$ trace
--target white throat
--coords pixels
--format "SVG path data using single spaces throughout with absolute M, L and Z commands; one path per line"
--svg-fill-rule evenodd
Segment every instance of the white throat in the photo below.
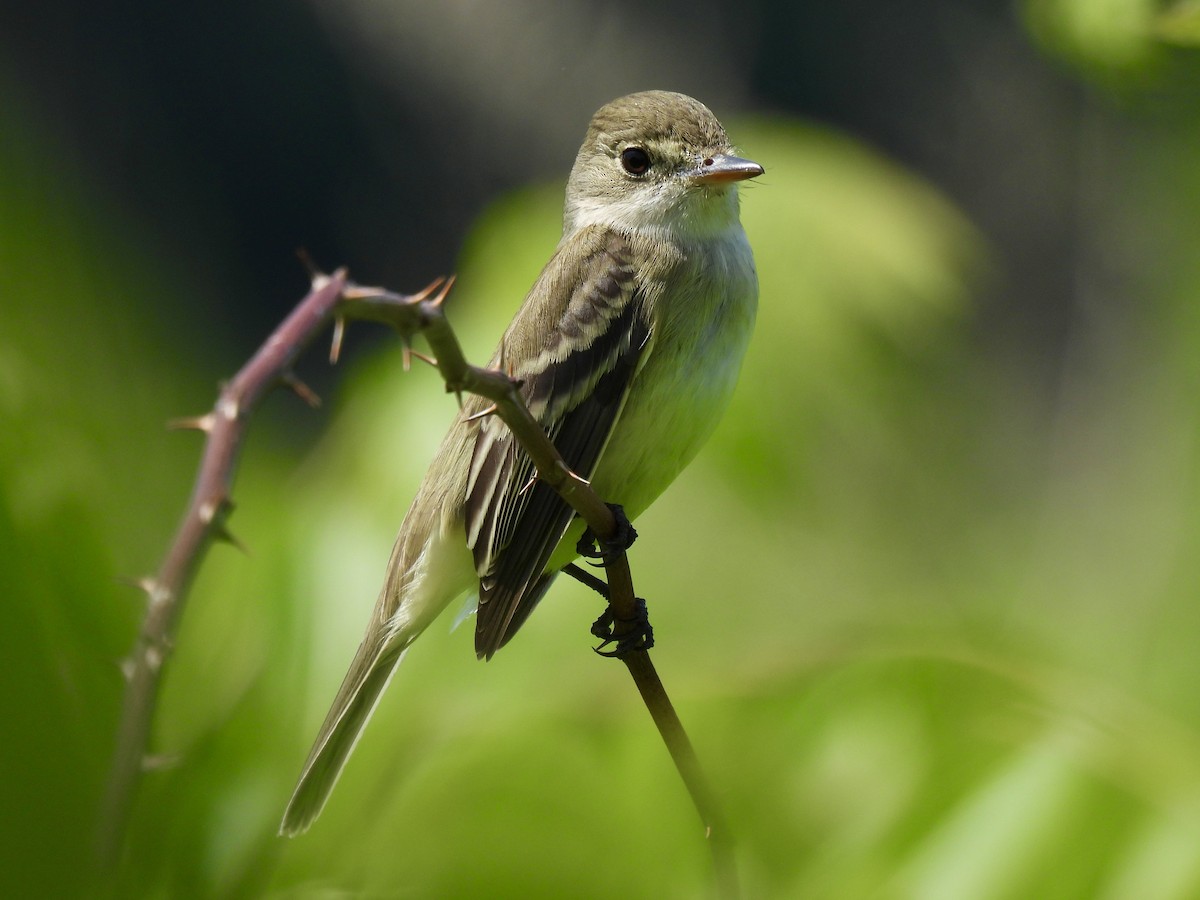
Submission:
M 740 231 L 738 213 L 739 207 L 737 189 L 731 185 L 708 187 L 687 187 L 669 183 L 649 189 L 624 192 L 619 196 L 568 198 L 564 218 L 564 235 L 593 224 L 625 231 L 656 235 L 687 243 L 708 241 L 728 234 L 731 228 Z

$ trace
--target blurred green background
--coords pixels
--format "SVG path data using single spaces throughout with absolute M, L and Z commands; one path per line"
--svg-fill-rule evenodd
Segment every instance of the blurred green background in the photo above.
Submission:
M 144 601 L 119 581 L 154 570 L 189 494 L 201 442 L 161 424 L 211 405 L 217 380 L 232 373 L 306 289 L 295 247 L 364 281 L 412 291 L 439 274 L 459 273 L 450 313 L 474 359 L 484 359 L 557 239 L 563 178 L 592 109 L 625 91 L 661 86 L 704 99 L 767 174 L 742 193 L 763 287 L 759 326 L 732 410 L 704 455 L 642 521 L 631 563 L 660 638 L 655 660 L 732 820 L 747 897 L 1162 900 L 1200 896 L 1200 252 L 1200 8 L 1142 0 L 751 2 L 582 3 L 85 4 L 64 1 L 0 11 L 0 426 L 0 709 L 0 894 L 16 897 L 699 897 L 708 891 L 708 857 L 695 815 L 622 668 L 588 652 L 595 597 L 562 583 L 510 648 L 485 666 L 447 614 L 409 654 L 320 822 L 296 841 L 274 837 L 293 780 L 363 629 L 400 518 L 455 406 L 428 369 L 403 374 L 394 340 L 362 326 L 332 372 L 314 349 L 301 372 L 327 399 L 319 413 L 280 393 L 257 416 L 236 485 L 233 527 L 250 554 L 217 547 L 197 578 L 155 716 L 155 768 L 144 779 L 116 882 L 97 872 L 91 854 L 122 689 L 118 663 L 131 647 Z

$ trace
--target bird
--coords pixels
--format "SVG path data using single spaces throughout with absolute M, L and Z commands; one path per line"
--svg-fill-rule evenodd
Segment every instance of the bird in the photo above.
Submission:
M 572 472 L 589 481 L 601 499 L 620 504 L 630 522 L 645 509 L 689 463 L 715 428 L 732 394 L 753 327 L 759 296 L 754 256 L 740 220 L 738 183 L 764 174 L 762 166 L 737 154 L 720 122 L 704 104 L 679 92 L 641 91 L 612 100 L 593 115 L 567 181 L 561 239 L 500 341 L 490 365 L 506 370 L 520 385 L 519 393 Z M 307 830 L 322 810 L 380 698 L 413 641 L 453 600 L 477 592 L 475 653 L 488 660 L 516 634 L 563 568 L 578 557 L 585 524 L 549 486 L 537 480 L 529 458 L 482 398 L 470 397 L 446 434 L 400 528 L 366 633 L 316 738 L 281 822 L 280 833 L 291 837 Z

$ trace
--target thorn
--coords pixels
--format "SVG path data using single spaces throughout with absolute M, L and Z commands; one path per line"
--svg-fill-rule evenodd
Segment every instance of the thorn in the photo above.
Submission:
M 487 417 L 497 412 L 498 408 L 497 404 L 493 403 L 486 408 L 477 413 L 468 416 L 465 421 L 470 422 L 476 421 Z
M 455 282 L 456 276 L 452 275 L 445 279 L 439 279 L 428 287 L 418 295 L 422 301 L 427 300 L 430 306 L 437 308 L 441 307 Z M 429 296 L 434 285 L 441 285 L 434 296 Z
M 514 363 L 504 359 L 503 346 L 499 362 L 496 370 L 507 377 L 513 390 L 518 391 L 524 386 L 524 380 L 516 377 Z
M 214 423 L 214 415 L 210 412 L 201 416 L 176 418 L 172 419 L 167 422 L 167 428 L 171 430 L 197 430 L 207 433 L 212 430 Z
M 513 362 L 507 358 L 507 346 L 502 337 L 498 350 L 497 357 L 496 371 L 506 374 L 510 381 L 513 379 Z
M 342 299 L 348 301 L 352 301 L 378 298 L 386 296 L 395 296 L 383 288 L 379 287 L 364 286 L 355 284 L 349 284 L 342 290 Z
M 538 480 L 538 476 L 536 472 L 534 472 L 524 486 L 519 490 L 517 495 L 518 497 L 522 496 L 534 487 Z
M 585 486 L 590 486 L 591 482 L 579 475 L 569 468 L 565 462 L 560 459 L 556 461 L 557 467 L 569 478 Z
M 330 353 L 330 361 L 331 365 L 336 365 L 339 359 L 345 331 L 346 319 L 342 316 L 336 316 L 334 321 Z
M 309 406 L 315 409 L 321 407 L 321 401 L 318 395 L 301 380 L 296 376 L 294 372 L 288 371 L 282 374 L 282 382 L 288 387 L 302 400 Z
M 409 348 L 408 352 L 412 356 L 428 364 L 436 369 L 438 366 L 438 362 L 436 359 Z
M 249 550 L 227 527 L 226 520 L 233 507 L 233 503 L 226 498 L 216 500 L 209 500 L 200 504 L 197 514 L 202 523 L 207 526 L 214 540 L 229 543 L 249 556 Z
M 156 586 L 155 580 L 150 576 L 133 577 L 131 576 L 118 575 L 115 580 L 120 584 L 130 587 L 144 594 L 151 594 Z
M 320 287 L 317 283 L 319 279 L 328 279 L 315 264 L 306 248 L 298 247 L 295 252 L 297 258 L 308 274 L 314 290 Z
M 410 296 L 410 303 L 421 303 L 433 296 L 446 280 L 440 276 L 416 294 Z
M 238 539 L 225 525 L 220 523 L 211 526 L 211 531 L 214 539 L 231 545 L 246 555 L 250 555 L 249 551 L 245 544 Z

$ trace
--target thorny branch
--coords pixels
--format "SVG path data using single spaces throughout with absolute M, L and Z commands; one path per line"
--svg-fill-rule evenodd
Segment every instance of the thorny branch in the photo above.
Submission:
M 310 293 L 280 325 L 231 381 L 224 385 L 212 410 L 199 417 L 173 421 L 172 427 L 197 429 L 207 434 L 202 458 L 187 509 L 157 573 L 137 581 L 147 598 L 147 608 L 134 649 L 121 666 L 127 681 L 114 756 L 101 815 L 98 845 L 101 861 L 111 868 L 119 861 L 128 820 L 143 770 L 147 769 L 150 730 L 163 668 L 170 654 L 192 580 L 211 544 L 218 539 L 237 544 L 225 524 L 233 508 L 231 496 L 233 478 L 250 413 L 265 394 L 279 384 L 287 384 L 311 404 L 316 398 L 292 373 L 293 362 L 339 308 L 346 282 L 344 271 L 329 277 L 316 278 Z
M 150 728 L 163 668 L 170 654 L 191 582 L 210 545 L 217 540 L 238 544 L 227 528 L 234 472 L 251 411 L 268 392 L 282 383 L 314 407 L 320 401 L 291 371 L 297 356 L 329 322 L 335 323 L 330 360 L 337 362 L 346 320 L 374 320 L 391 326 L 401 335 L 407 364 L 412 337 L 423 332 L 448 391 L 475 393 L 493 402 L 487 411 L 504 421 L 533 461 L 539 477 L 557 491 L 602 542 L 615 537 L 618 526 L 612 511 L 584 479 L 571 472 L 519 396 L 519 383 L 502 371 L 470 365 L 444 315 L 443 303 L 454 281 L 438 279 L 416 296 L 353 285 L 342 269 L 330 276 L 314 275 L 312 290 L 222 390 L 213 409 L 200 417 L 173 422 L 174 427 L 198 429 L 206 434 L 205 447 L 188 508 L 157 574 L 138 581 L 149 602 L 134 650 L 121 666 L 128 681 L 101 825 L 99 848 L 102 860 L 111 868 L 118 864 L 128 821 L 142 773 L 147 767 Z M 737 896 L 737 880 L 731 840 L 689 740 L 645 649 L 622 656 L 706 827 L 721 897 Z M 607 592 L 618 638 L 637 619 L 632 577 L 624 551 L 605 553 Z

